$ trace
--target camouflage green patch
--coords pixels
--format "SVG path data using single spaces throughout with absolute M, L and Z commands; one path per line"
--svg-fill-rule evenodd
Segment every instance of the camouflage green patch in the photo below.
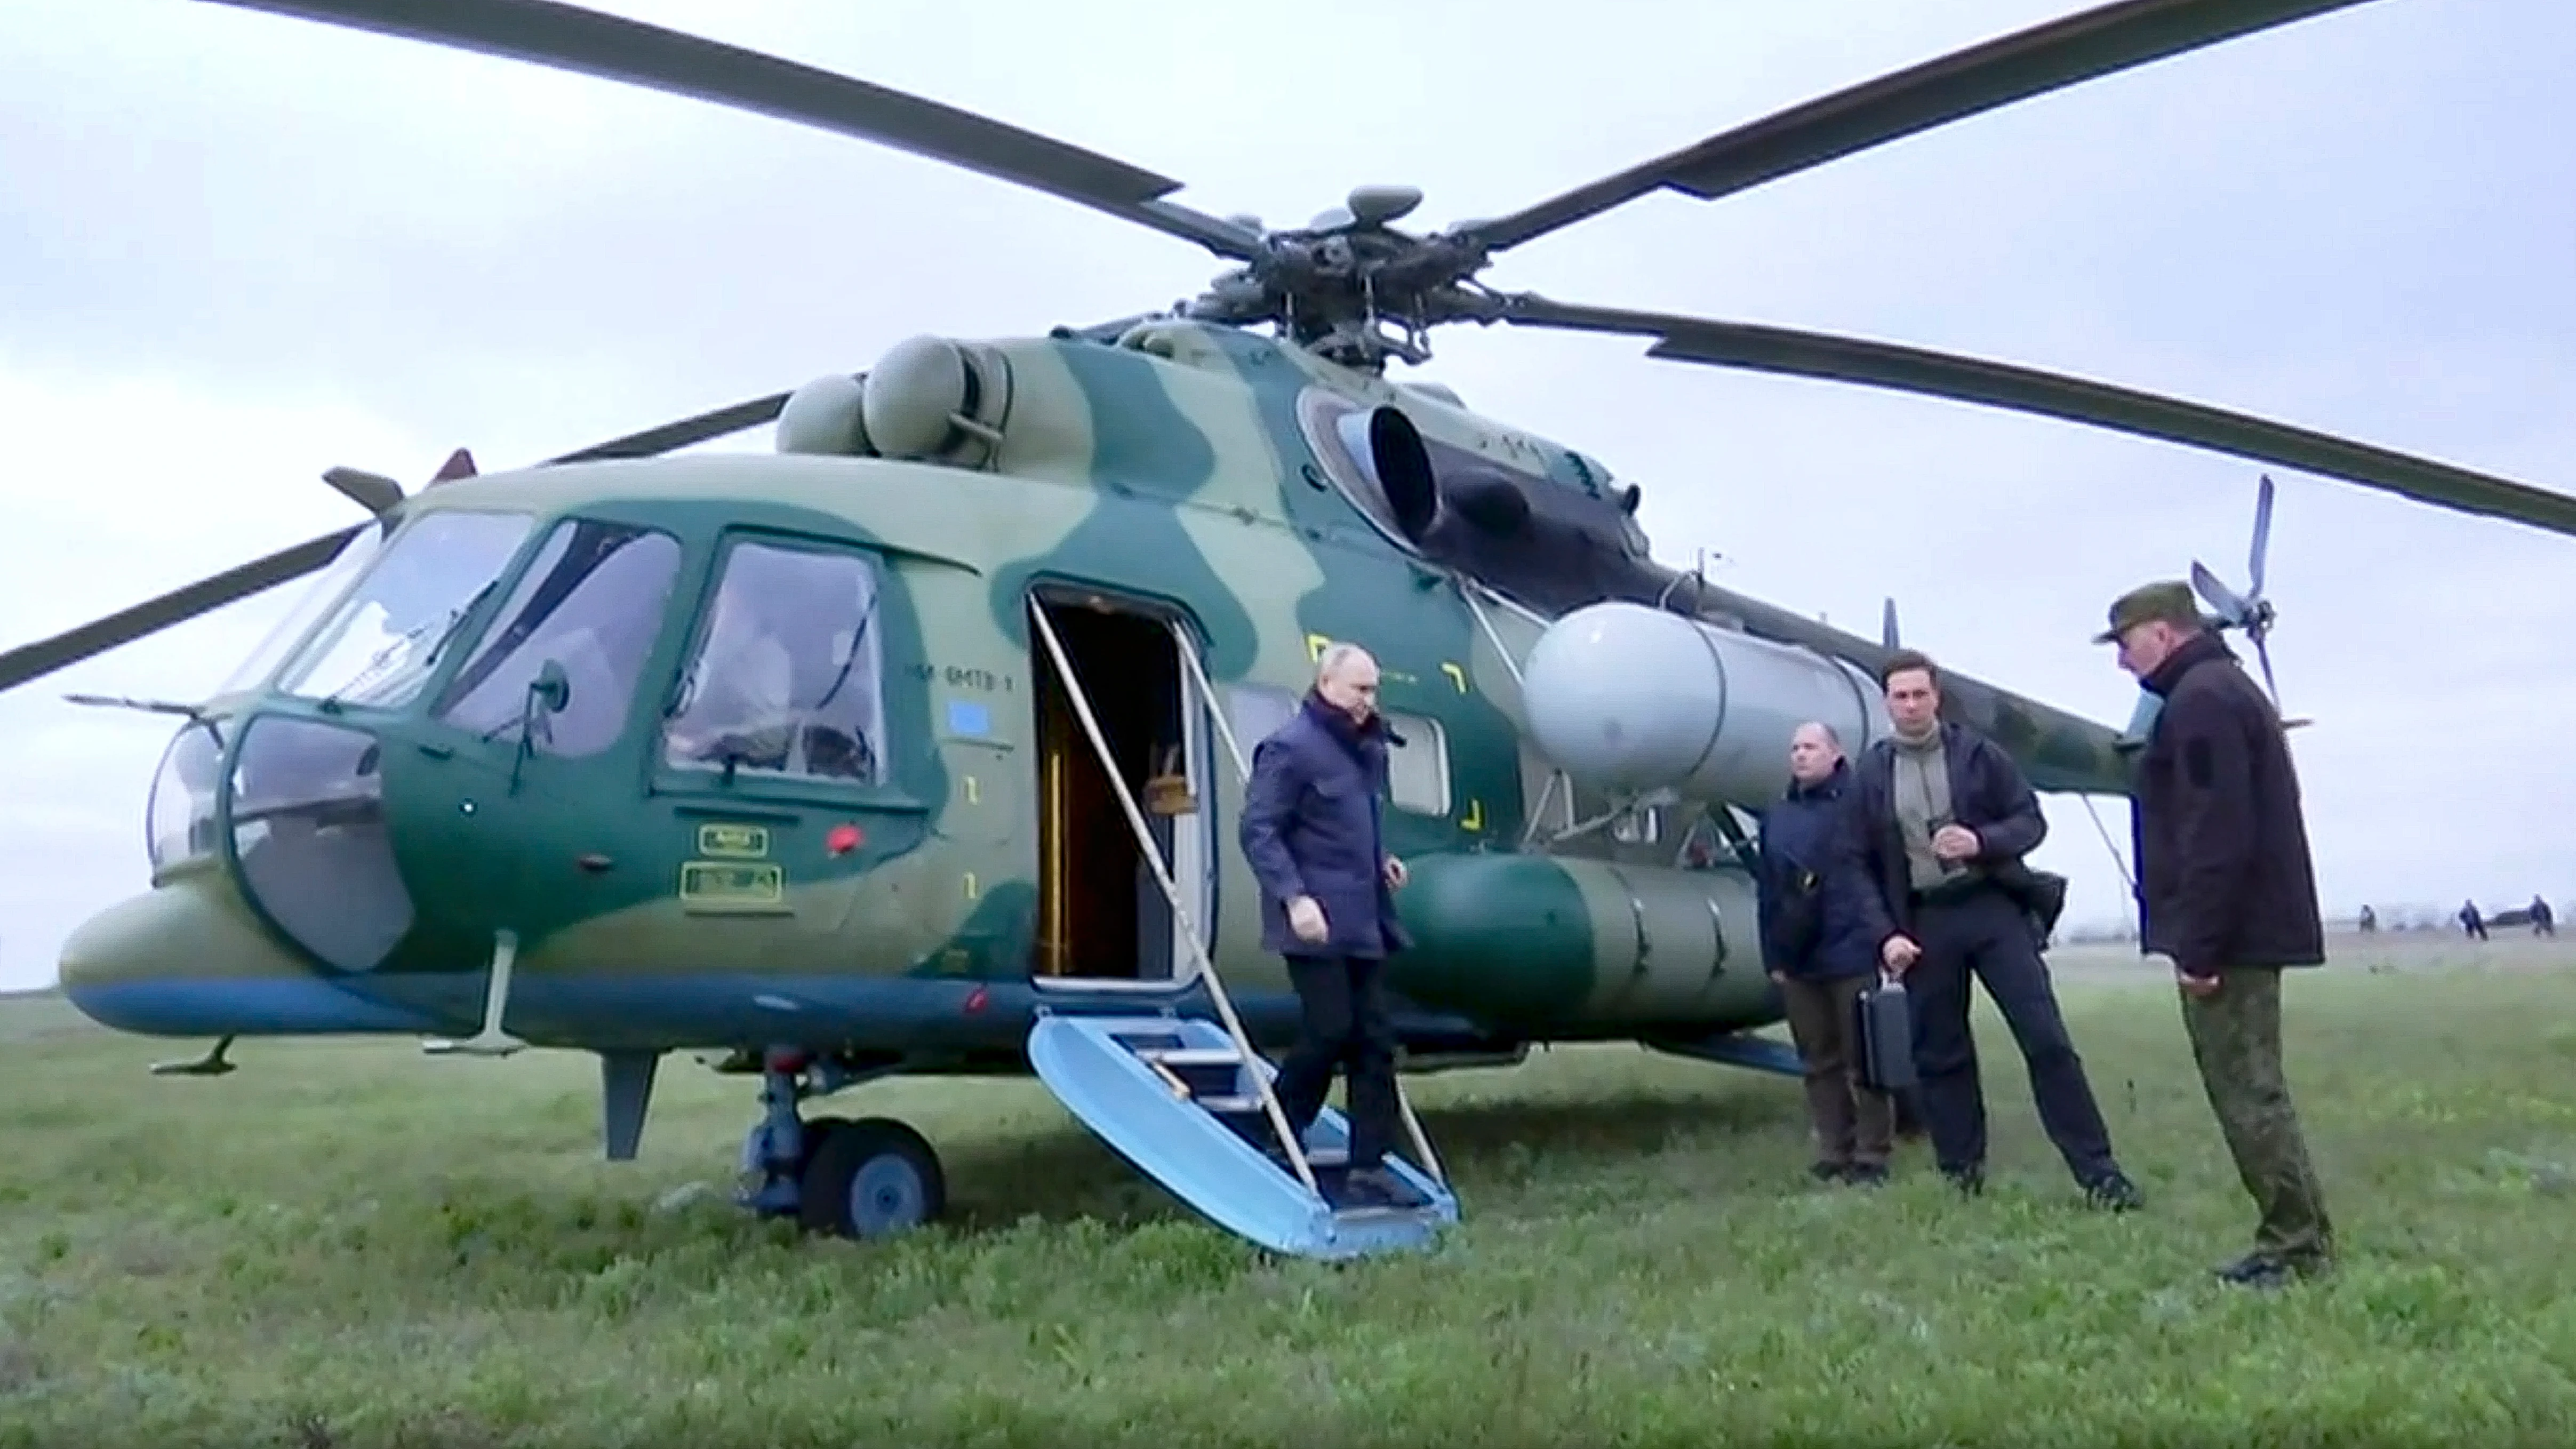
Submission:
M 1434 854 L 1412 860 L 1410 881 L 1399 896 L 1400 915 L 1416 944 L 1389 963 L 1389 986 L 1432 1009 L 1452 1010 L 1501 1026 L 1543 1031 L 1571 1024 L 1594 991 L 1595 923 L 1582 891 L 1559 862 L 1538 856 Z

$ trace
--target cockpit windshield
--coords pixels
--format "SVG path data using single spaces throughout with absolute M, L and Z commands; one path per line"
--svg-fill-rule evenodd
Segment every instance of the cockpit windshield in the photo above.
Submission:
M 215 693 L 219 697 L 247 691 L 261 686 L 322 615 L 380 553 L 385 531 L 375 524 L 361 527 L 332 559 L 308 579 L 290 611 L 280 619 L 251 654 L 238 665 Z
M 398 530 L 374 564 L 282 671 L 276 687 L 290 694 L 378 708 L 398 708 L 412 700 L 453 642 L 464 620 L 487 595 L 535 525 L 528 514 L 452 510 L 422 514 Z

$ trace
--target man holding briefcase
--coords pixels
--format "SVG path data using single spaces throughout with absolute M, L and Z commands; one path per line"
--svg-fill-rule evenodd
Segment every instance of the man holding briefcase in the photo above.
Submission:
M 2026 777 L 2005 750 L 1964 725 L 1941 720 L 1938 672 L 1930 658 L 1899 650 L 1879 670 L 1895 738 L 1875 742 L 1854 770 L 1848 845 L 1869 887 L 1860 896 L 1884 965 L 1905 980 L 1914 1017 L 1914 1050 L 1921 1104 L 1940 1169 L 1966 1192 L 1982 1190 L 1987 1143 L 1985 1113 L 1971 1024 L 1970 976 L 1983 982 L 2024 1056 L 2042 1124 L 2090 1201 L 2118 1211 L 2140 1207 L 2142 1195 L 2116 1162 L 2102 1116 L 2062 1017 L 2039 950 L 2060 898 L 2021 859 L 2045 837 L 2046 822 Z

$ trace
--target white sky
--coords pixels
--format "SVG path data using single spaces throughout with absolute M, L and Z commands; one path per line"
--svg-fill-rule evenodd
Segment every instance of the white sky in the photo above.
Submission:
M 1194 293 L 1219 265 L 1188 245 L 940 164 L 706 104 L 387 38 L 183 0 L 13 0 L 0 17 L 0 397 L 0 648 L 49 634 L 359 516 L 317 476 L 341 462 L 419 482 L 460 442 L 491 470 L 868 362 L 910 333 L 1019 334 L 1124 315 Z M 1908 139 L 1711 206 L 1660 194 L 1512 253 L 1485 279 L 1558 297 L 1859 333 L 2044 366 L 2239 408 L 2568 490 L 2576 479 L 2576 154 L 2550 138 L 2576 131 L 2576 11 L 2557 0 L 2380 0 Z M 1187 0 L 659 4 L 608 7 L 977 109 L 1190 181 L 1189 205 L 1298 223 L 1365 181 L 1421 185 L 1420 226 L 1500 212 L 1801 99 L 2074 8 L 2068 0 L 1365 3 L 1321 0 L 1288 11 Z M 2135 696 L 2091 634 L 2112 594 L 2200 559 L 2241 583 L 2257 467 L 2216 455 L 1969 405 L 1644 360 L 1636 340 L 1467 329 L 1442 332 L 1429 370 L 1479 408 L 1587 450 L 1645 488 L 1644 522 L 1667 560 L 1720 553 L 1719 581 L 1872 632 L 1883 592 L 1898 596 L 1908 639 L 1956 665 L 2117 724 Z M 2576 541 L 2275 469 L 2274 651 L 2288 708 L 2320 720 L 2297 743 L 2329 909 L 2576 895 L 2576 769 L 2558 749 L 2576 694 L 2556 651 L 2576 598 Z M 188 698 L 217 683 L 293 600 L 284 589 L 0 696 L 0 987 L 43 983 L 77 922 L 142 886 L 145 789 L 172 720 L 65 705 L 72 690 Z M 2079 803 L 2056 800 L 2042 861 L 2076 877 L 2073 919 L 2119 916 L 2120 883 Z

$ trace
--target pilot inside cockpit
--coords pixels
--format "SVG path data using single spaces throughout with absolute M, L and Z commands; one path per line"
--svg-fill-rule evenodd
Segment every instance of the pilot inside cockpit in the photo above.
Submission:
M 876 768 L 874 733 L 878 680 L 873 593 L 864 565 L 847 557 L 743 544 L 734 551 L 684 698 L 670 730 L 669 757 L 672 762 L 872 781 Z

